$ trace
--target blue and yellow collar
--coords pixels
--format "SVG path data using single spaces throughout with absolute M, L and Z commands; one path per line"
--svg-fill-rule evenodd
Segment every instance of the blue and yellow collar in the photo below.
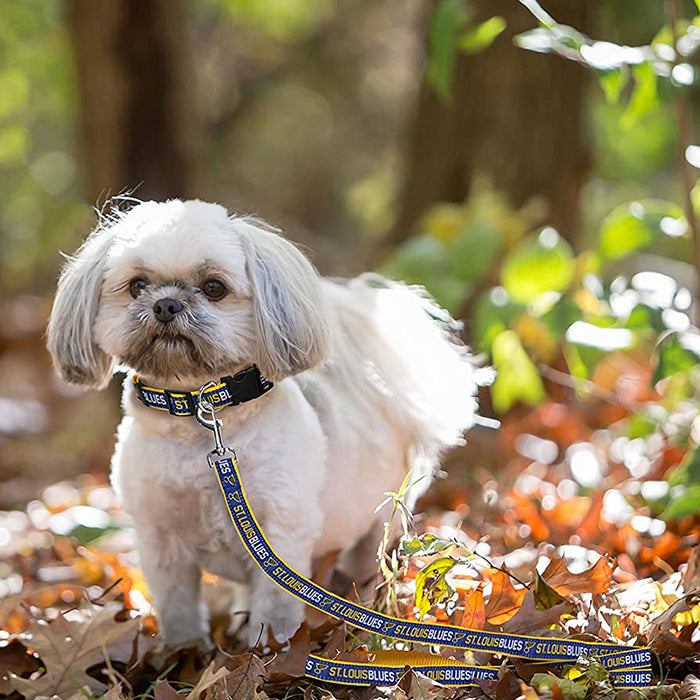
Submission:
M 208 401 L 217 410 L 227 406 L 240 404 L 262 396 L 273 387 L 273 383 L 265 378 L 255 364 L 231 376 L 224 376 L 216 383 L 201 392 L 201 399 Z M 195 415 L 200 392 L 196 390 L 187 392 L 179 390 L 172 390 L 150 387 L 143 384 L 136 374 L 133 379 L 136 395 L 140 402 L 145 406 L 168 412 L 172 415 L 179 416 L 191 416 Z

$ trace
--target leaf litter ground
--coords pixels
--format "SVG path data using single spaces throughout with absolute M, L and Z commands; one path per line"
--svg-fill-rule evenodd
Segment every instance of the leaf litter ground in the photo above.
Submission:
M 315 683 L 302 676 L 308 651 L 361 661 L 379 649 L 405 649 L 406 645 L 352 630 L 310 609 L 306 623 L 287 647 L 250 653 L 230 630 L 245 623 L 245 607 L 231 615 L 232 587 L 206 574 L 203 591 L 211 607 L 214 652 L 192 647 L 165 649 L 157 642 L 157 624 L 133 548 L 133 536 L 109 488 L 98 476 L 54 484 L 23 510 L 0 511 L 0 694 L 11 697 L 206 699 L 244 698 L 373 699 L 488 697 L 493 698 L 700 697 L 697 660 L 700 655 L 700 520 L 695 514 L 661 517 L 674 502 L 668 495 L 678 474 L 694 468 L 692 448 L 657 432 L 630 438 L 628 406 L 598 400 L 564 401 L 553 388 L 548 401 L 533 411 L 511 410 L 498 433 L 475 429 L 468 445 L 450 455 L 446 467 L 450 476 L 436 482 L 415 518 L 403 509 L 401 492 L 389 497 L 386 513 L 394 511 L 399 537 L 384 536 L 378 577 L 364 586 L 341 590 L 348 597 L 404 618 L 442 622 L 475 628 L 554 637 L 568 636 L 653 647 L 656 686 L 644 691 L 615 691 L 599 663 L 583 659 L 563 671 L 532 663 L 415 644 L 410 648 L 500 667 L 500 680 L 461 690 L 447 689 L 408 669 L 398 687 L 360 688 Z M 323 585 L 341 586 L 330 556 L 322 563 L 316 577 Z M 674 416 L 680 429 L 692 434 L 696 413 Z

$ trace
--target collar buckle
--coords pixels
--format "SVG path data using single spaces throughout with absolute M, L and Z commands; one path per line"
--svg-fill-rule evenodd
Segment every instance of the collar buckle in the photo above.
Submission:
M 237 373 L 233 376 L 228 376 L 221 378 L 227 388 L 232 400 L 232 405 L 236 405 L 257 398 L 268 391 L 272 387 L 272 383 L 265 379 L 261 374 L 257 366 L 254 364 L 249 367 Z

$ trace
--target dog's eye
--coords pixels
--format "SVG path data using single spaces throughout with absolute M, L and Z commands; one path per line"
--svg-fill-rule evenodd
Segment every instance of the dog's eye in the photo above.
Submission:
M 209 299 L 215 301 L 222 299 L 227 294 L 227 290 L 223 283 L 214 279 L 206 281 L 201 287 L 202 290 Z
M 131 280 L 129 284 L 129 291 L 131 295 L 134 299 L 138 297 L 145 289 L 147 286 L 147 281 L 141 278 L 136 278 Z

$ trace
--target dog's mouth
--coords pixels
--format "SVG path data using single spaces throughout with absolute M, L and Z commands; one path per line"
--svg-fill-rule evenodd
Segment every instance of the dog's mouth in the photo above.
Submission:
M 194 345 L 191 339 L 186 336 L 179 334 L 175 335 L 156 334 L 151 337 L 151 344 L 154 345 L 166 348 L 175 348 L 185 346 L 192 348 Z

